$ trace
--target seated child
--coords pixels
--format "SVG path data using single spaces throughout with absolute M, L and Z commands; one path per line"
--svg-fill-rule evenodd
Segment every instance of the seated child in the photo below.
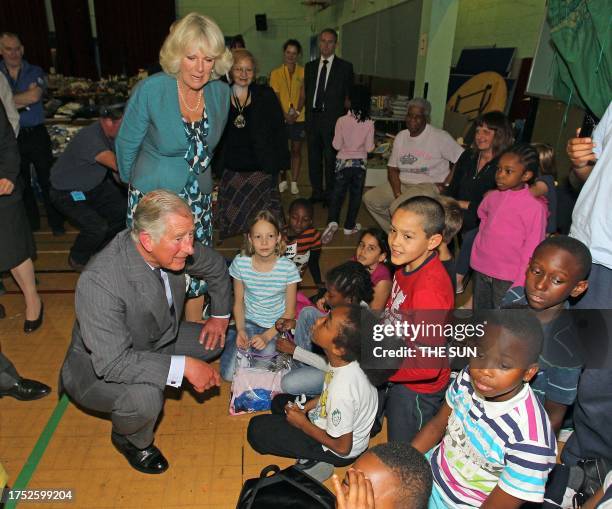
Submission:
M 392 264 L 402 267 L 395 271 L 392 290 L 387 306 L 389 316 L 402 321 L 402 312 L 414 310 L 452 310 L 454 306 L 454 293 L 451 281 L 440 260 L 437 249 L 441 242 L 445 224 L 445 212 L 439 202 L 432 198 L 424 196 L 417 196 L 403 202 L 393 214 L 389 236 Z M 420 428 L 434 416 L 444 399 L 444 394 L 450 378 L 450 368 L 433 366 L 426 368 L 414 368 L 402 367 L 389 379 L 390 383 L 386 392 L 385 413 L 388 420 L 388 436 L 390 441 L 410 442 Z
M 532 389 L 546 409 L 555 433 L 559 432 L 567 410 L 575 401 L 582 363 L 578 349 L 578 333 L 569 312 L 562 312 L 569 309 L 568 298 L 580 296 L 588 287 L 587 277 L 591 266 L 591 255 L 587 247 L 577 239 L 561 235 L 547 238 L 537 246 L 527 268 L 525 286 L 512 288 L 506 295 L 502 304 L 502 308 L 528 307 L 534 311 L 543 328 L 544 334 L 544 347 L 539 360 L 540 369 L 531 382 Z
M 377 310 L 383 310 L 390 294 L 392 283 L 391 273 L 387 265 L 390 258 L 390 250 L 388 244 L 387 235 L 381 228 L 368 228 L 360 233 L 359 239 L 354 259 L 366 267 L 370 275 L 374 293 L 373 299 L 370 303 L 370 309 Z
M 347 466 L 368 448 L 370 431 L 374 422 L 378 406 L 377 391 L 360 366 L 362 327 L 366 330 L 369 322 L 374 323 L 373 317 L 366 317 L 361 306 L 341 306 L 335 308 L 328 314 L 319 318 L 313 328 L 313 342 L 324 350 L 328 364 L 323 391 L 320 396 L 308 401 L 300 408 L 297 404 L 285 403 L 291 400 L 285 395 L 279 395 L 273 401 L 271 414 L 254 416 L 249 422 L 247 438 L 253 449 L 260 453 L 299 459 L 298 464 L 308 474 L 322 482 L 333 474 L 333 466 Z
M 415 437 L 411 444 L 419 451 L 426 453 L 431 463 L 434 481 L 429 508 L 518 508 L 525 502 L 542 503 L 548 475 L 556 462 L 556 439 L 546 413 L 528 384 L 538 370 L 538 360 L 544 336 L 537 320 L 529 310 L 507 310 L 484 313 L 476 318 L 479 323 L 486 324 L 484 335 L 477 340 L 478 355 L 470 359 L 469 366 L 460 372 L 447 391 L 446 400 L 439 412 Z
M 449 247 L 450 244 L 457 234 L 461 229 L 463 221 L 463 212 L 456 199 L 441 195 L 436 198 L 443 207 L 445 212 L 445 227 L 442 235 L 443 239 L 438 248 L 438 252 L 440 259 L 450 278 L 453 285 L 453 290 L 456 291 L 457 275 L 455 261 L 453 254 Z
M 507 150 L 501 155 L 496 176 L 497 189 L 489 192 L 478 207 L 478 216 L 481 222 L 471 252 L 471 266 L 474 270 L 474 309 L 496 309 L 500 306 L 503 296 L 511 286 L 523 285 L 526 268 L 535 248 L 545 236 L 547 211 L 544 203 L 530 194 L 528 186 L 538 174 L 539 168 L 538 154 L 534 148 L 527 144 L 517 144 Z
M 432 475 L 430 465 L 422 454 L 408 444 L 397 442 L 389 442 L 369 448 L 347 471 L 342 484 L 336 475 L 332 477 L 338 504 L 337 509 L 357 509 L 363 507 L 350 505 L 353 501 L 365 498 L 372 501 L 372 505 L 364 507 L 380 509 L 427 509 L 432 486 Z M 369 497 L 360 496 L 359 490 L 355 495 L 355 490 L 365 489 L 369 492 Z
M 233 314 L 237 328 L 229 330 L 221 359 L 220 373 L 226 381 L 232 381 L 235 369 L 237 349 L 245 350 L 250 347 L 259 350 L 262 354 L 273 356 L 276 352 L 275 338 L 277 334 L 275 323 L 279 318 L 293 319 L 295 315 L 297 284 L 301 279 L 295 265 L 281 254 L 284 248 L 277 218 L 270 212 L 265 210 L 258 213 L 251 222 L 244 249 L 232 262 L 229 271 L 233 279 L 234 293 L 234 301 Z
M 295 360 L 301 362 L 282 378 L 281 384 L 283 392 L 297 395 L 304 394 L 315 395 L 321 393 L 327 364 L 324 358 L 312 352 L 313 348 L 311 340 L 312 328 L 315 322 L 329 310 L 341 305 L 358 305 L 363 302 L 368 302 L 372 300 L 373 292 L 369 273 L 363 265 L 354 261 L 348 261 L 330 270 L 326 276 L 327 291 L 317 304 L 317 307 L 305 307 L 297 320 L 294 342 L 284 339 L 279 339 L 276 346 L 279 351 L 291 354 Z M 280 319 L 276 324 L 279 331 L 286 331 L 292 328 L 294 321 Z

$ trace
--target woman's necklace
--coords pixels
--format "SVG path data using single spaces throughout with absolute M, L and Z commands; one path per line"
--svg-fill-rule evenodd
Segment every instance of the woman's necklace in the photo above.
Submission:
M 246 124 L 246 119 L 243 112 L 249 101 L 250 97 L 250 90 L 249 88 L 245 102 L 241 104 L 237 94 L 233 91 L 233 97 L 236 108 L 238 110 L 238 114 L 234 120 L 234 126 L 239 129 L 245 128 Z
M 194 108 L 190 107 L 182 93 L 178 80 L 177 81 L 177 88 L 180 99 L 182 100 L 183 104 L 187 110 L 191 112 L 195 112 L 198 111 L 201 102 L 202 96 L 201 92 L 198 95 L 198 99 L 196 104 Z
M 478 156 L 476 168 L 476 170 L 473 176 L 473 180 L 476 180 L 479 176 L 484 168 L 487 166 L 491 159 L 489 159 L 483 163 L 482 167 L 480 167 L 482 152 L 479 151 Z

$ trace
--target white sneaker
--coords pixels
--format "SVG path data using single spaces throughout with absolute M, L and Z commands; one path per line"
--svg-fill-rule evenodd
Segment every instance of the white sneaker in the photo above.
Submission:
M 297 185 L 297 182 L 293 181 L 291 183 L 291 194 L 295 195 L 299 194 L 299 189 Z
M 356 223 L 353 229 L 348 229 L 344 228 L 344 231 L 343 229 L 345 235 L 352 235 L 360 231 L 362 227 L 360 223 Z
M 333 239 L 334 235 L 338 229 L 338 223 L 336 222 L 330 222 L 323 233 L 321 240 L 322 244 L 326 244 L 330 243 Z
M 281 192 L 282 193 L 288 189 L 288 182 L 286 181 L 281 181 L 279 185 L 279 192 Z

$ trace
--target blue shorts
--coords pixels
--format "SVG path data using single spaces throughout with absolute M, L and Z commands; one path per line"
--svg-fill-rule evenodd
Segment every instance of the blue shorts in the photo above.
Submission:
M 305 122 L 298 122 L 291 124 L 286 123 L 287 135 L 288 139 L 292 141 L 303 141 L 305 138 Z

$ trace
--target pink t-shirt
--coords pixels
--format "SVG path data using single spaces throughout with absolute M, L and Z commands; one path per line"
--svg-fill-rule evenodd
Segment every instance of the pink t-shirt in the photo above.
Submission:
M 372 285 L 374 287 L 381 281 L 386 281 L 384 280 L 390 281 L 392 280 L 390 272 L 387 266 L 381 263 L 379 263 L 375 270 L 370 274 Z
M 338 149 L 337 158 L 342 160 L 351 159 L 367 159 L 367 153 L 374 149 L 374 124 L 372 120 L 367 120 L 360 123 L 350 112 L 336 120 L 335 133 L 332 144 L 337 151 Z
M 547 220 L 547 208 L 544 202 L 532 196 L 527 186 L 518 191 L 507 190 L 503 191 L 495 190 L 486 195 L 478 209 L 478 215 L 481 220 L 478 233 L 475 239 L 471 254 L 471 264 L 472 268 L 488 276 L 501 280 L 513 282 L 513 286 L 524 286 L 526 268 L 536 246 L 544 239 Z
M 399 177 L 401 182 L 407 184 L 432 183 L 443 183 L 449 172 L 449 163 L 455 163 L 463 152 L 463 148 L 446 132 L 428 124 L 420 135 L 412 138 L 408 129 L 399 132 L 394 140 L 392 152 L 387 166 L 399 168 L 400 172 Z

